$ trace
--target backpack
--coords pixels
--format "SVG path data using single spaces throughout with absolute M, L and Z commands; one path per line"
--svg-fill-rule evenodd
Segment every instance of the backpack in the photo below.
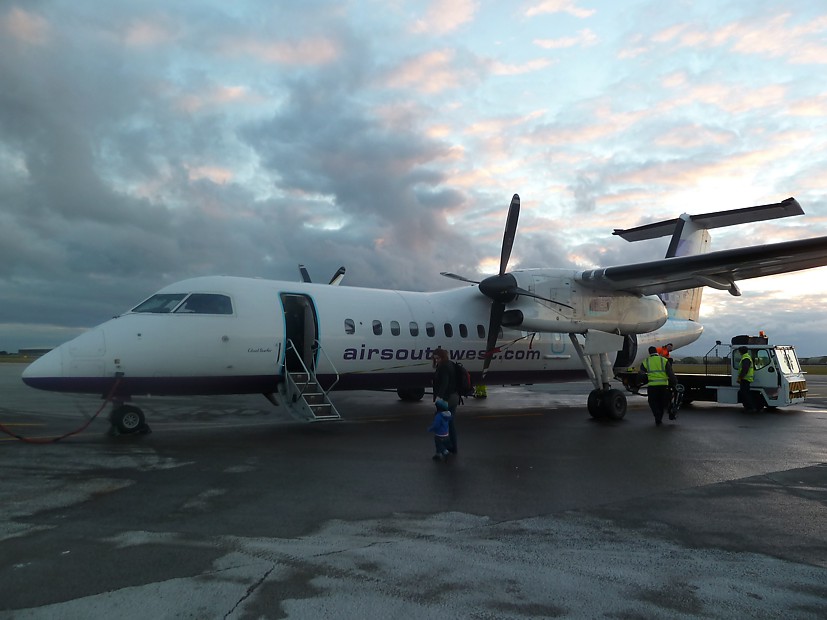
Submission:
M 474 395 L 474 387 L 470 372 L 459 362 L 453 362 L 457 391 L 460 397 L 460 401 L 462 404 L 464 396 L 465 397 Z

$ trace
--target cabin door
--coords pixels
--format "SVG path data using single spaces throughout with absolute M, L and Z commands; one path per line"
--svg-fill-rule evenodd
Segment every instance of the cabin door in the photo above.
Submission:
M 280 297 L 283 311 L 285 331 L 285 367 L 287 371 L 297 372 L 302 371 L 304 367 L 311 370 L 315 370 L 318 345 L 318 326 L 317 317 L 314 305 L 310 297 L 300 294 L 282 293 Z

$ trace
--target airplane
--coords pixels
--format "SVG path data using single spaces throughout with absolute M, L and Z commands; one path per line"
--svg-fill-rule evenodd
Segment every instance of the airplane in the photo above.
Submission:
M 767 205 L 674 218 L 612 233 L 630 242 L 672 235 L 665 258 L 598 269 L 539 268 L 507 270 L 520 212 L 520 197 L 514 194 L 507 214 L 498 273 L 478 282 L 446 271 L 442 274 L 466 285 L 436 292 L 415 292 L 340 286 L 344 267 L 326 284 L 314 283 L 302 264 L 300 282 L 226 276 L 196 277 L 168 285 L 126 312 L 53 349 L 23 370 L 22 381 L 34 388 L 62 392 L 101 394 L 112 402 L 110 420 L 114 433 L 150 432 L 143 412 L 129 401 L 145 395 L 208 395 L 260 393 L 298 418 L 317 421 L 340 418 L 330 395 L 335 390 L 395 390 L 403 401 L 421 401 L 432 380 L 432 351 L 444 347 L 480 381 L 490 385 L 546 383 L 589 378 L 594 386 L 585 402 L 590 416 L 623 419 L 627 406 L 625 394 L 611 385 L 615 370 L 637 365 L 647 354 L 648 347 L 673 343 L 675 350 L 697 340 L 704 329 L 698 321 L 703 288 L 709 287 L 740 295 L 737 281 L 827 265 L 827 236 L 711 252 L 709 229 L 804 214 L 795 198 Z

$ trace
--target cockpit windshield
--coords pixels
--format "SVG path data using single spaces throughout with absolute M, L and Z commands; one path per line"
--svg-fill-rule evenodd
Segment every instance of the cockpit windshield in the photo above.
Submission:
M 232 314 L 232 304 L 230 298 L 224 295 L 216 294 L 193 293 L 173 312 L 178 313 L 215 314 Z
M 154 295 L 131 310 L 131 312 L 138 313 L 168 313 L 173 311 L 186 296 L 183 292 L 182 294 L 158 294 Z
M 229 297 L 225 295 L 209 293 L 171 294 L 156 294 L 132 309 L 132 313 L 169 313 L 173 312 L 177 314 L 216 314 L 227 315 L 233 313 L 232 303 Z

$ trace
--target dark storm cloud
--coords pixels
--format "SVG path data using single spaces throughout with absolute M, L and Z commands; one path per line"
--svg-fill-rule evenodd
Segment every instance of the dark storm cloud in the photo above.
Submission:
M 449 145 L 426 137 L 417 127 L 390 127 L 378 118 L 376 109 L 359 103 L 358 93 L 350 83 L 344 85 L 340 76 L 349 72 L 326 71 L 312 79 L 292 82 L 285 102 L 270 119 L 252 124 L 241 133 L 256 151 L 264 167 L 287 189 L 306 194 L 328 196 L 345 225 L 336 234 L 357 240 L 361 248 L 372 247 L 372 281 L 399 287 L 423 288 L 441 268 L 430 256 L 444 261 L 449 247 L 459 254 L 468 256 L 469 252 L 462 239 L 446 223 L 445 212 L 460 206 L 468 199 L 463 194 L 444 185 L 448 180 L 440 169 L 439 161 L 447 155 Z M 424 269 L 398 269 L 396 259 L 401 254 L 407 257 L 403 263 L 422 261 Z

